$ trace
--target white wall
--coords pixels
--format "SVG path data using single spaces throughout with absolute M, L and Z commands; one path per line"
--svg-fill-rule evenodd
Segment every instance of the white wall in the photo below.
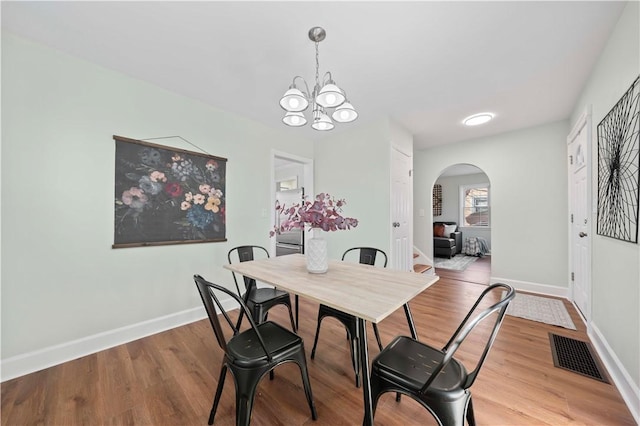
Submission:
M 559 122 L 485 138 L 439 146 L 426 150 L 414 152 L 414 239 L 416 246 L 428 256 L 433 256 L 432 238 L 433 234 L 432 195 L 431 188 L 443 170 L 452 165 L 462 163 L 475 165 L 486 173 L 491 183 L 492 221 L 491 231 L 492 245 L 492 280 L 512 283 L 518 287 L 538 291 L 543 291 L 566 296 L 568 260 L 566 235 L 567 231 L 566 138 L 569 130 L 567 122 Z M 417 214 L 423 208 L 426 216 L 420 218 Z
M 344 215 L 358 219 L 359 225 L 353 230 L 324 233 L 328 243 L 329 258 L 340 259 L 346 249 L 357 246 L 370 246 L 379 248 L 390 254 L 390 138 L 389 124 L 386 120 L 374 123 L 365 123 L 319 141 L 315 142 L 315 193 L 327 192 L 337 197 L 346 199 L 347 203 L 344 209 Z
M 34 368 L 81 354 L 84 347 L 91 353 L 109 342 L 115 345 L 123 334 L 135 339 L 143 331 L 153 332 L 159 323 L 167 327 L 205 315 L 191 277 L 196 272 L 215 282 L 232 285 L 231 273 L 223 268 L 229 248 L 250 242 L 268 246 L 269 215 L 263 217 L 262 210 L 271 208 L 270 193 L 270 156 L 272 148 L 309 158 L 313 157 L 313 145 L 285 127 L 279 132 L 176 95 L 140 81 L 76 59 L 49 48 L 3 33 L 2 38 L 2 353 L 3 380 Z M 120 249 L 112 249 L 114 226 L 114 134 L 135 138 L 180 135 L 214 155 L 227 158 L 227 242 Z M 157 142 L 185 149 L 196 150 L 178 139 Z
M 628 398 L 634 400 L 636 420 L 640 420 L 640 245 L 600 236 L 596 232 L 596 216 L 594 212 L 591 229 L 592 243 L 592 335 L 611 353 L 611 362 L 620 366 L 620 380 L 629 381 Z M 633 1 L 628 3 L 590 77 L 589 81 L 576 104 L 571 120 L 572 125 L 589 105 L 592 110 L 592 156 L 593 200 L 597 203 L 597 126 L 639 75 L 640 71 L 640 3 Z

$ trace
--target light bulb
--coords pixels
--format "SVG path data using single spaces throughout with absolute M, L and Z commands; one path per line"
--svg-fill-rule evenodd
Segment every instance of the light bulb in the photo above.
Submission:
M 299 117 L 295 116 L 292 116 L 291 119 L 291 123 L 292 125 L 296 125 L 300 124 L 300 120 Z
M 334 94 L 330 93 L 326 95 L 326 103 L 332 105 L 336 102 L 336 97 Z
M 292 109 L 296 109 L 299 105 L 300 103 L 298 99 L 296 98 L 292 98 L 290 99 L 289 100 L 289 105 Z
M 341 110 L 339 114 L 340 118 L 343 120 L 345 120 L 349 118 L 349 111 L 345 110 Z

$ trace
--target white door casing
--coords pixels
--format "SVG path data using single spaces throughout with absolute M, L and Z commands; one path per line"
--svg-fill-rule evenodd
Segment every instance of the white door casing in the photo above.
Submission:
M 412 182 L 412 158 L 392 147 L 391 164 L 391 230 L 392 241 L 391 248 L 391 268 L 400 270 L 409 271 L 413 270 L 412 242 L 413 224 L 412 216 L 413 212 L 412 197 L 413 193 Z
M 571 298 L 574 303 L 588 324 L 591 317 L 591 222 L 592 216 L 590 208 L 591 204 L 590 165 L 591 152 L 590 147 L 590 115 L 585 113 L 578 121 L 568 138 L 569 166 L 570 234 L 569 241 L 570 251 L 569 255 L 570 267 Z

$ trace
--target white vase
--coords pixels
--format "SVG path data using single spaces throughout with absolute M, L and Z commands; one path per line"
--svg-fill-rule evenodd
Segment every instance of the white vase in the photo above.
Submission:
M 306 250 L 305 254 L 308 272 L 317 274 L 324 273 L 328 270 L 328 264 L 327 243 L 325 238 L 315 236 L 307 240 Z

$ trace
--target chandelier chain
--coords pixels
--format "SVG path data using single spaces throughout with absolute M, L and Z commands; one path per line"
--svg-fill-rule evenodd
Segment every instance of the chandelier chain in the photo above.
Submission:
M 316 53 L 315 57 L 316 61 L 316 71 L 315 75 L 316 87 L 319 87 L 319 42 L 315 42 L 315 47 Z M 314 93 L 316 89 L 317 88 L 314 88 Z

